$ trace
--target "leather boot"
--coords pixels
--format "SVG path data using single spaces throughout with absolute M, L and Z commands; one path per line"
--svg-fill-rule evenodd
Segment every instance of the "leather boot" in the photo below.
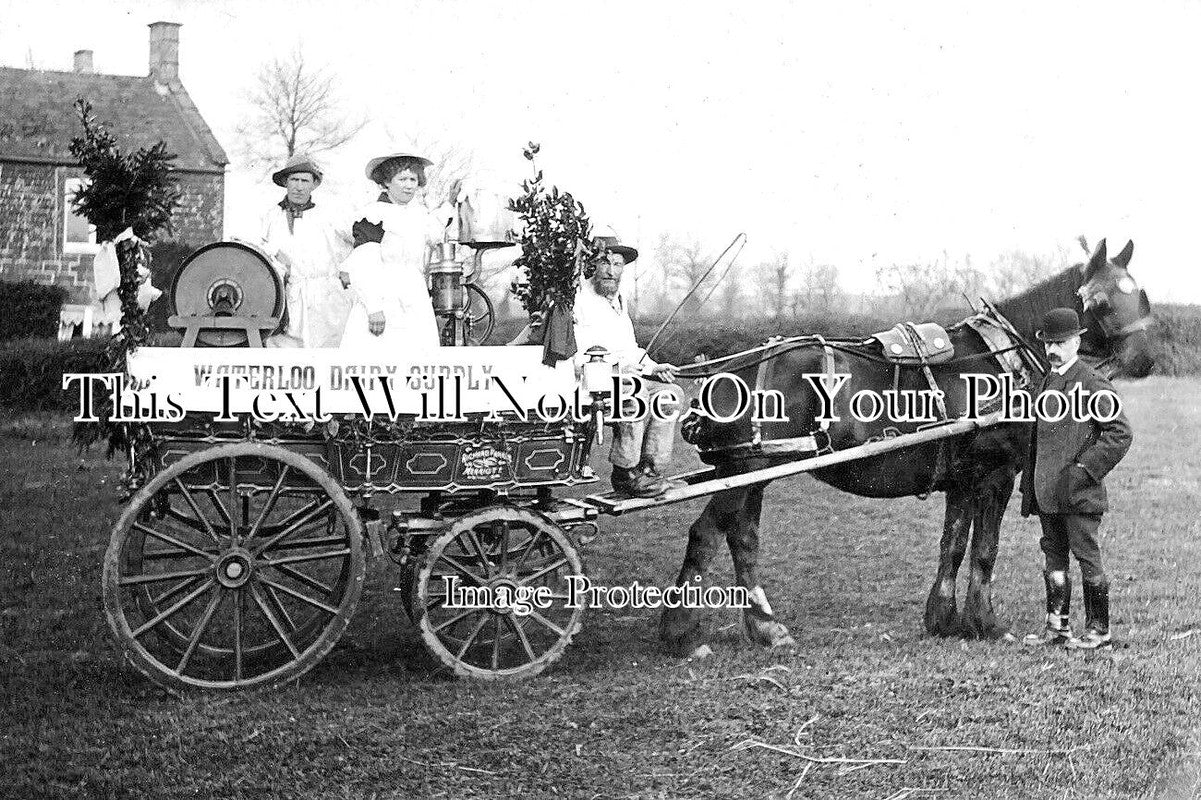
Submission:
M 1044 630 L 1040 633 L 1026 635 L 1024 640 L 1025 644 L 1037 646 L 1064 646 L 1073 640 L 1070 624 L 1071 581 L 1066 571 L 1043 571 L 1046 597 L 1046 620 Z
M 663 494 L 668 488 L 663 479 L 652 472 L 644 464 L 637 467 L 628 469 L 614 467 L 613 482 L 614 491 L 619 495 L 638 498 L 652 498 Z
M 1092 650 L 1113 646 L 1109 623 L 1109 584 L 1105 575 L 1094 581 L 1082 581 L 1086 622 L 1084 635 L 1068 645 L 1073 649 Z

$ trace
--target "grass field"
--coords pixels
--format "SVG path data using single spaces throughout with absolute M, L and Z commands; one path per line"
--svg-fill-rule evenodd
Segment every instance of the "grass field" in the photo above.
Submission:
M 1200 381 L 1156 378 L 1122 386 L 1137 436 L 1131 453 L 1108 480 L 1114 508 L 1101 529 L 1122 648 L 1092 656 L 926 637 L 920 619 L 935 562 L 941 515 L 940 499 L 875 501 L 844 495 L 804 477 L 769 488 L 764 515 L 763 576 L 773 604 L 798 641 L 792 651 L 762 652 L 739 640 L 733 612 L 713 614 L 715 657 L 683 664 L 662 655 L 649 611 L 594 610 L 562 662 L 525 683 L 493 685 L 451 680 L 422 652 L 390 587 L 390 562 L 375 563 L 357 615 L 338 647 L 297 685 L 269 694 L 174 698 L 117 660 L 100 607 L 100 567 L 110 527 L 119 511 L 114 488 L 120 465 L 75 453 L 64 425 L 31 418 L 6 423 L 0 440 L 0 797 L 627 797 L 650 798 L 1150 797 L 1167 788 L 1187 797 L 1197 772 L 1195 728 L 1201 725 L 1201 527 Z M 604 533 L 585 551 L 590 576 L 599 583 L 668 583 L 680 566 L 687 527 L 702 507 L 700 501 L 605 522 Z M 1039 626 L 1042 588 L 1035 521 L 1019 518 L 1014 500 L 1006 517 L 997 580 L 998 612 L 1019 634 Z M 713 579 L 732 582 L 728 557 L 722 557 Z M 887 760 L 865 765 L 831 759 Z

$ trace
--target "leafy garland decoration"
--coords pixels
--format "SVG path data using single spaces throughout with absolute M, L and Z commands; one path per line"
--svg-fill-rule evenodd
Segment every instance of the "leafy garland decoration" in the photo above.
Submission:
M 567 192 L 561 192 L 556 185 L 547 189 L 543 182 L 543 172 L 537 168 L 536 157 L 541 149 L 539 144 L 530 141 L 523 149 L 523 156 L 531 162 L 534 176 L 522 182 L 522 194 L 510 201 L 509 209 L 517 213 L 523 224 L 518 240 L 523 254 L 513 263 L 528 276 L 528 283 L 515 285 L 514 292 L 528 314 L 543 311 L 552 304 L 569 311 L 573 306 L 581 275 L 587 280 L 595 270 L 595 259 L 603 253 L 603 246 L 593 242 L 591 223 L 583 205 Z
M 171 233 L 171 215 L 178 205 L 182 193 L 174 173 L 175 155 L 167 152 L 165 141 L 124 154 L 107 127 L 96 119 L 91 104 L 81 98 L 74 104 L 84 133 L 70 141 L 69 151 L 78 161 L 89 181 L 71 197 L 74 210 L 95 226 L 97 242 L 111 242 L 129 228 L 135 236 L 118 241 L 115 245 L 120 274 L 118 293 L 122 309 L 121 330 L 110 339 L 105 352 L 106 372 L 127 376 L 127 355 L 149 340 L 147 317 L 138 304 L 138 290 L 149 270 L 149 246 L 160 232 Z M 131 461 L 124 483 L 128 493 L 145 479 L 145 461 L 153 444 L 149 428 L 145 423 L 112 422 L 114 410 L 108 391 L 96 397 L 98 423 L 77 422 L 73 438 L 82 448 L 107 439 L 107 457 L 124 450 Z

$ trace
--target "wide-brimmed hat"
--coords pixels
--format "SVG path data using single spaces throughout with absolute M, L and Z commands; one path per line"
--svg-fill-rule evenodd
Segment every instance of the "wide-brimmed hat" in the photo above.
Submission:
M 290 157 L 283 168 L 273 173 L 272 179 L 275 184 L 286 188 L 287 179 L 290 175 L 300 172 L 307 172 L 314 176 L 316 184 L 320 184 L 323 177 L 322 171 L 316 162 L 308 155 L 297 154 Z
M 1088 329 L 1080 327 L 1080 321 L 1076 311 L 1069 308 L 1056 308 L 1049 311 L 1044 315 L 1041 329 L 1036 332 L 1036 338 L 1045 342 L 1061 342 L 1085 332 Z
M 621 243 L 619 237 L 613 229 L 608 227 L 601 227 L 594 233 L 593 240 L 594 245 L 603 245 L 608 251 L 617 253 L 622 256 L 627 265 L 636 260 L 639 254 L 636 248 Z
M 421 163 L 428 168 L 434 164 L 431 160 L 414 152 L 414 148 L 409 148 L 373 158 L 368 161 L 365 170 L 365 174 L 368 179 L 375 182 L 375 173 L 378 168 L 388 161 L 399 158 L 407 158 L 415 160 Z

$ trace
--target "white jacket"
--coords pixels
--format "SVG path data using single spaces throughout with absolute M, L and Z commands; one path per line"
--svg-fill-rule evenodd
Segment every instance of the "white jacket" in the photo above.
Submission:
M 338 345 L 352 301 L 350 294 L 344 290 L 337 276 L 341 264 L 351 250 L 350 230 L 343 215 L 330 205 L 314 201 L 314 207 L 306 210 L 294 221 L 290 232 L 286 211 L 277 205 L 263 217 L 261 229 L 261 245 L 275 259 L 285 282 L 289 321 L 286 333 L 301 340 L 304 347 L 334 347 Z

